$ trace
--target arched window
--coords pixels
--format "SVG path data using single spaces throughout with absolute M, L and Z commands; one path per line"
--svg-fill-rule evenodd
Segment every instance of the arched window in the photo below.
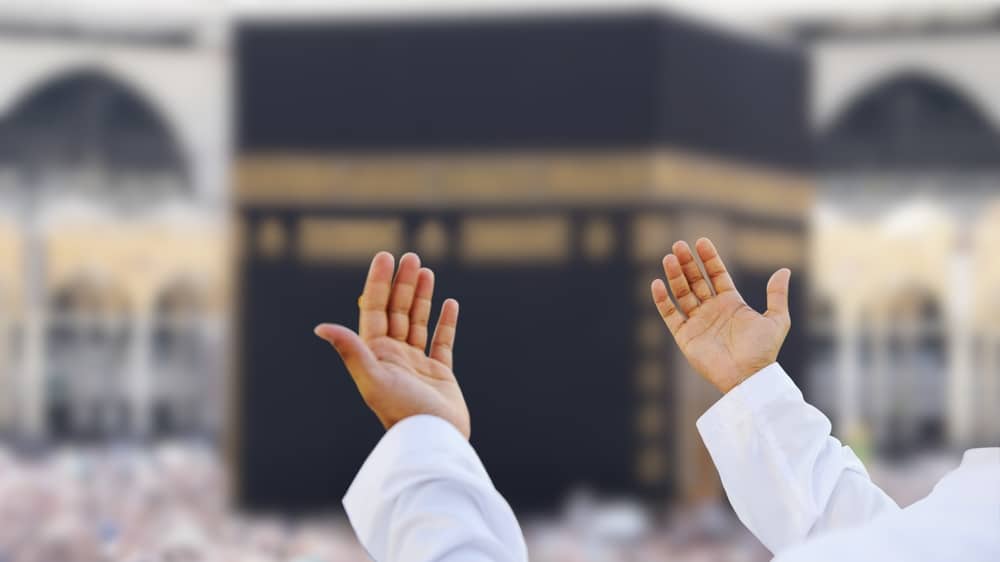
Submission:
M 975 443 L 1000 443 L 1000 299 L 994 299 L 993 303 L 982 303 L 983 308 L 988 320 L 977 327 L 973 339 L 973 374 L 975 394 L 972 398 L 973 410 L 972 414 L 975 421 Z
M 153 428 L 156 435 L 204 434 L 208 431 L 210 408 L 219 403 L 218 379 L 212 376 L 214 369 L 213 356 L 218 350 L 214 349 L 209 327 L 208 306 L 203 288 L 191 280 L 180 280 L 167 287 L 156 301 L 154 311 L 153 344 L 153 365 L 156 389 L 153 414 Z
M 986 428 L 984 432 L 986 441 L 995 443 L 1000 442 L 1000 338 L 994 337 L 987 348 L 991 356 L 989 369 L 983 375 L 990 380 L 985 386 L 988 390 L 985 394 L 984 403 L 982 410 Z
M 0 123 L 0 169 L 13 173 L 23 192 L 4 194 L 11 197 L 49 198 L 71 193 L 121 205 L 149 205 L 164 196 L 186 193 L 190 183 L 179 146 L 167 124 L 141 94 L 102 72 L 87 70 L 64 75 L 37 88 L 20 100 Z
M 837 384 L 837 360 L 838 346 L 842 335 L 838 333 L 836 314 L 832 300 L 825 296 L 817 296 L 812 300 L 809 312 L 810 349 L 809 354 L 810 368 L 808 390 L 809 388 L 809 401 L 832 417 L 836 410 Z
M 18 390 L 18 376 L 23 358 L 21 341 L 23 337 L 24 328 L 22 316 L 23 309 L 20 305 L 12 296 L 9 283 L 3 278 L 0 282 L 0 328 L 0 388 L 5 388 L 5 392 L 0 393 L 0 436 L 5 434 L 14 427 Z
M 49 302 L 46 340 L 47 360 L 46 378 L 49 424 L 55 437 L 104 437 L 123 433 L 128 430 L 129 418 L 125 380 L 131 331 L 129 304 L 122 291 L 89 277 L 78 277 L 53 293 Z
M 880 446 L 890 454 L 901 455 L 927 447 L 944 445 L 947 405 L 947 349 L 945 320 L 940 304 L 933 294 L 917 288 L 909 288 L 896 292 L 889 306 L 886 371 L 888 390 L 882 418 L 886 426 Z
M 970 100 L 955 89 L 937 80 L 914 73 L 907 73 L 892 78 L 858 96 L 842 113 L 819 143 L 820 160 L 824 166 L 837 169 L 875 169 L 944 167 L 993 166 L 1000 164 L 1000 137 L 980 110 Z

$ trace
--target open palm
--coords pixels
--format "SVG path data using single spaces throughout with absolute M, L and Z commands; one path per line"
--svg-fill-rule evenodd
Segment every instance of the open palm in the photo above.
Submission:
M 654 280 L 651 287 L 653 299 L 663 319 L 682 352 L 694 369 L 722 392 L 726 392 L 759 370 L 775 361 L 790 326 L 788 306 L 789 269 L 781 269 L 772 276 L 767 287 L 767 311 L 762 315 L 747 305 L 737 290 L 721 258 L 710 240 L 704 238 L 697 240 L 696 249 L 709 279 L 702 274 L 691 248 L 682 240 L 673 244 L 673 252 L 664 258 L 663 265 L 676 305 L 671 299 L 666 286 L 661 279 Z
M 316 334 L 331 344 L 341 356 L 366 403 L 387 429 L 407 417 L 423 414 L 434 415 L 452 423 L 467 439 L 470 434 L 470 418 L 462 393 L 452 370 L 452 355 L 459 309 L 457 301 L 448 298 L 443 304 L 433 339 L 427 353 L 428 325 L 432 303 L 434 276 L 430 269 L 422 268 L 418 255 L 410 253 L 402 257 L 394 279 L 394 257 L 386 252 L 380 252 L 373 259 L 362 296 L 359 300 L 360 315 L 359 333 L 336 324 L 322 324 L 316 328 Z

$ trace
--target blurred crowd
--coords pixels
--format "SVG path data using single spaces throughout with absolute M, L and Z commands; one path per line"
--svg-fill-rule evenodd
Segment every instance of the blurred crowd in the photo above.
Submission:
M 245 518 L 234 516 L 227 505 L 224 473 L 214 451 L 208 447 L 171 445 L 149 450 L 130 448 L 63 450 L 32 459 L 5 453 L 0 458 L 0 562 L 94 562 L 101 561 L 156 562 L 234 561 L 251 562 L 278 561 L 311 561 L 340 562 L 365 560 L 365 555 L 344 523 L 319 520 L 297 524 L 270 518 Z
M 177 443 L 150 448 L 119 446 L 66 448 L 28 456 L 0 448 L 0 562 L 352 562 L 369 560 L 341 516 L 294 519 L 236 514 L 227 502 L 225 471 L 215 448 L 199 444 Z M 769 553 L 746 532 L 726 507 L 718 503 L 668 515 L 662 524 L 634 502 L 600 500 L 583 492 L 569 499 L 561 515 L 542 518 L 522 517 L 532 561 L 543 562 L 753 562 L 770 559 Z M 875 465 L 871 473 L 900 503 L 910 503 L 928 492 L 932 482 L 954 465 L 954 459 L 936 457 L 898 467 Z
M 315 517 L 302 520 L 236 514 L 227 503 L 225 473 L 213 448 L 188 444 L 172 444 L 151 449 L 119 447 L 63 449 L 39 455 L 21 455 L 0 449 L 0 562 L 88 562 L 111 561 L 138 562 L 348 562 L 368 560 L 344 519 Z M 649 516 L 634 504 L 599 502 L 583 494 L 571 500 L 561 517 L 524 521 L 533 560 L 545 562 L 719 561 L 748 562 L 767 559 L 766 553 L 720 508 L 708 509 L 667 532 L 651 525 Z

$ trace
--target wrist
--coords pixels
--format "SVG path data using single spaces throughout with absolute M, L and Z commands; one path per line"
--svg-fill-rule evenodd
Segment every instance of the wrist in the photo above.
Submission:
M 776 363 L 773 359 L 762 362 L 758 365 L 753 366 L 749 368 L 744 372 L 736 383 L 728 390 L 731 390 L 747 382 L 747 381 L 763 372 Z
M 775 363 L 775 360 L 763 360 L 763 361 L 733 369 L 721 375 L 709 379 L 718 390 L 723 394 L 727 394 L 732 390 L 745 382 L 771 365 Z
M 460 434 L 466 441 L 470 440 L 471 430 L 468 415 L 453 414 L 433 409 L 421 409 L 404 414 L 390 421 L 383 421 L 383 425 L 387 432 L 398 426 L 415 418 L 427 417 L 436 419 L 449 425 Z
M 751 376 L 753 373 L 746 374 L 741 372 L 733 372 L 713 380 L 714 385 L 722 394 L 726 394 L 738 386 Z

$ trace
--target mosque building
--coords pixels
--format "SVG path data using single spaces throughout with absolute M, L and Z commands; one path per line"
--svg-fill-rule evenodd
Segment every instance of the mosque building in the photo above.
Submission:
M 0 326 L 2 330 L 0 428 L 21 439 L 82 440 L 218 432 L 225 335 L 228 141 L 227 45 L 221 13 L 190 7 L 156 14 L 111 3 L 85 6 L 68 2 L 61 9 L 37 10 L 20 3 L 0 7 L 0 177 Z
M 1000 25 L 987 14 L 946 18 L 864 22 L 833 21 L 797 26 L 811 63 L 811 124 L 817 143 L 818 196 L 812 227 L 810 266 L 814 282 L 812 336 L 811 399 L 833 416 L 836 430 L 849 434 L 858 430 L 880 451 L 900 455 L 940 446 L 958 449 L 1000 441 L 1000 245 L 1000 69 L 993 63 L 1000 55 Z
M 837 433 L 889 456 L 1000 440 L 1000 126 L 1000 28 L 991 17 L 927 22 L 785 22 L 784 41 L 694 22 L 657 9 L 455 14 L 436 9 L 405 16 L 331 9 L 319 14 L 223 10 L 221 3 L 179 0 L 132 8 L 127 3 L 49 0 L 45 11 L 18 4 L 0 6 L 0 388 L 0 435 L 16 442 L 90 442 L 187 436 L 214 439 L 229 452 L 238 496 L 247 507 L 305 509 L 333 506 L 380 432 L 333 355 L 310 334 L 318 321 L 352 320 L 367 261 L 376 250 L 417 251 L 438 274 L 438 295 L 458 297 L 463 307 L 456 368 L 473 413 L 473 440 L 497 482 L 518 508 L 548 508 L 577 488 L 691 503 L 721 495 L 693 424 L 718 395 L 685 366 L 649 300 L 649 287 L 672 240 L 711 236 L 723 251 L 750 305 L 763 307 L 765 281 L 778 266 L 793 268 L 793 329 L 781 360 L 812 401 L 833 417 Z

